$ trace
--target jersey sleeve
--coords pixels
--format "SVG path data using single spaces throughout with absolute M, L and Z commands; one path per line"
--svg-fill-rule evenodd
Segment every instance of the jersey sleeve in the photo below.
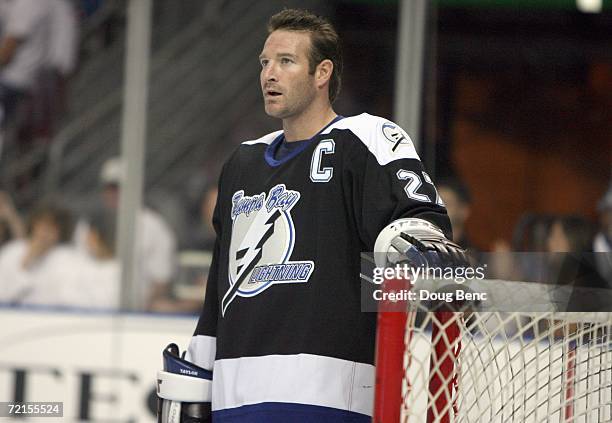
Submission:
M 354 132 L 360 142 L 352 143 L 349 153 L 345 159 L 345 181 L 352 197 L 353 211 L 361 239 L 368 251 L 372 251 L 377 236 L 384 227 L 397 219 L 411 217 L 424 219 L 436 225 L 452 240 L 452 233 L 450 223 L 444 204 L 437 191 L 432 180 L 425 170 L 410 138 L 402 128 L 387 120 L 369 115 L 366 124 L 359 125 Z

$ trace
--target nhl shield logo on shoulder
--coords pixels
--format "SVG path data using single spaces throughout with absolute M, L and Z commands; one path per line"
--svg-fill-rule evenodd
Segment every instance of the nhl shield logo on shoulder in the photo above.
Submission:
M 295 227 L 290 210 L 299 202 L 300 192 L 286 189 L 285 184 L 278 184 L 267 192 L 247 197 L 242 190 L 235 192 L 232 198 L 232 206 L 231 217 L 233 222 L 229 256 L 228 278 L 230 287 L 222 299 L 222 315 L 225 316 L 226 310 L 236 297 L 252 297 L 260 294 L 275 284 L 303 283 L 308 281 L 314 269 L 314 263 L 310 261 L 293 262 L 289 260 L 293 251 L 296 238 Z

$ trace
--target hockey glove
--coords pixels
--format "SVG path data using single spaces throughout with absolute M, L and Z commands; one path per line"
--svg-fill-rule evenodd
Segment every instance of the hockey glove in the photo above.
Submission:
M 432 267 L 453 267 L 469 265 L 469 260 L 464 249 L 455 243 L 447 239 L 440 229 L 426 220 L 415 218 L 405 218 L 396 220 L 382 230 L 375 243 L 375 258 L 377 267 L 384 267 L 398 263 L 407 263 L 412 266 L 417 267 L 427 266 Z
M 163 352 L 163 371 L 159 371 L 157 377 L 158 411 L 158 423 L 200 423 L 211 422 L 211 402 L 212 372 L 202 368 L 184 359 L 179 356 L 179 347 L 175 344 L 169 344 Z

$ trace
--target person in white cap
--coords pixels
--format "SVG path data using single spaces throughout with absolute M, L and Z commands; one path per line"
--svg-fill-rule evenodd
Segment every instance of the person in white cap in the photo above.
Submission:
M 137 215 L 136 240 L 137 257 L 139 280 L 137 284 L 139 309 L 153 311 L 179 311 L 180 306 L 169 299 L 169 284 L 176 268 L 176 254 L 177 242 L 174 234 L 162 216 L 149 208 L 143 207 Z M 123 164 L 119 157 L 114 157 L 104 163 L 100 174 L 102 202 L 104 207 L 111 210 L 118 210 L 120 184 L 123 178 Z M 75 240 L 79 248 L 86 252 L 86 245 L 87 223 L 82 219 L 76 227 Z

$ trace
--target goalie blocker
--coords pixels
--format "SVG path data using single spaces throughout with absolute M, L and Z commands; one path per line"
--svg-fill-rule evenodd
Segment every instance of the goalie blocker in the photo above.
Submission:
M 169 344 L 163 352 L 163 370 L 158 372 L 157 379 L 158 409 L 158 423 L 204 423 L 211 422 L 211 402 L 212 372 L 202 368 L 184 359 L 179 356 L 179 347 L 175 344 Z

